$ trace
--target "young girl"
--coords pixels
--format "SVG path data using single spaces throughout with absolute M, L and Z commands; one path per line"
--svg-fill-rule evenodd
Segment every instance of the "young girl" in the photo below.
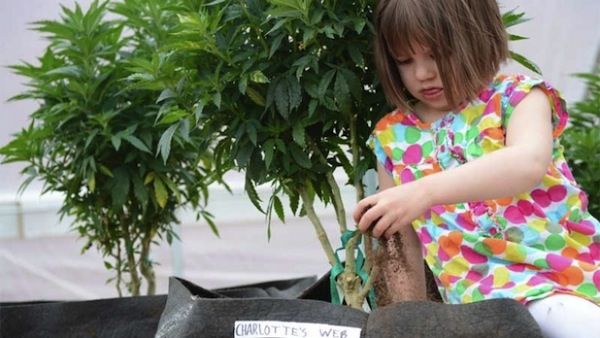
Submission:
M 389 101 L 398 108 L 378 121 L 369 143 L 377 158 L 381 191 L 359 202 L 354 213 L 359 230 L 387 238 L 399 233 L 404 243 L 404 255 L 414 271 L 423 271 L 423 256 L 434 275 L 444 302 L 456 304 L 498 298 L 513 298 L 525 304 L 547 337 L 600 337 L 600 223 L 588 213 L 586 196 L 576 183 L 567 165 L 558 139 L 568 122 L 564 102 L 557 91 L 546 82 L 521 75 L 507 76 L 495 74 L 508 55 L 507 39 L 496 0 L 380 0 L 376 12 L 376 61 L 381 82 Z M 420 291 L 414 298 L 419 299 L 424 295 L 423 278 L 420 274 L 415 279 Z

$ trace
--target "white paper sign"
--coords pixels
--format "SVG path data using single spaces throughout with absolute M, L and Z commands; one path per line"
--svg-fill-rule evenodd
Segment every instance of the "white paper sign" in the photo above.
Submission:
M 235 321 L 234 338 L 360 338 L 361 330 L 360 328 L 322 324 L 294 322 L 272 321 Z

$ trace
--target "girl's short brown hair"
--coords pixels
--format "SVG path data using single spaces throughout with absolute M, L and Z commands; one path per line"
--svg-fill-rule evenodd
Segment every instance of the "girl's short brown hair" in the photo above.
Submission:
M 447 101 L 454 107 L 466 99 L 474 99 L 481 89 L 491 80 L 509 54 L 507 36 L 496 0 L 379 0 L 375 14 L 376 35 L 375 46 L 375 58 L 378 74 L 388 101 L 396 107 L 410 107 L 410 94 L 406 91 L 397 68 L 394 53 L 412 53 L 417 46 L 425 46 L 430 48 L 436 61 Z

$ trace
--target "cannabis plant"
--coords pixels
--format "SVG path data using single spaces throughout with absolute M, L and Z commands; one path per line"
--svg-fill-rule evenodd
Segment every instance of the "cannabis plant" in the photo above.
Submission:
M 598 174 L 600 171 L 600 68 L 595 73 L 579 74 L 578 77 L 586 82 L 587 94 L 584 99 L 574 104 L 569 111 L 571 115 L 570 122 L 570 127 L 565 130 L 563 141 L 566 155 L 575 178 L 587 194 L 588 202 L 588 208 L 591 214 L 600 218 L 600 175 Z
M 38 64 L 22 63 L 11 68 L 27 79 L 28 90 L 16 96 L 12 100 L 36 100 L 40 107 L 32 113 L 30 125 L 15 135 L 12 141 L 0 149 L 4 162 L 26 162 L 24 172 L 28 177 L 25 186 L 35 178 L 44 182 L 44 191 L 63 192 L 64 200 L 60 213 L 74 218 L 73 227 L 87 242 L 82 251 L 94 246 L 103 254 L 105 267 L 115 271 L 114 281 L 120 296 L 124 284 L 132 295 L 138 295 L 144 279 L 148 294 L 155 293 L 155 278 L 150 250 L 157 238 L 165 238 L 170 243 L 174 235 L 172 227 L 177 221 L 176 208 L 189 203 L 216 231 L 210 214 L 205 210 L 208 183 L 216 179 L 211 155 L 209 138 L 196 119 L 182 116 L 181 110 L 188 108 L 186 98 L 180 98 L 178 102 L 170 101 L 185 80 L 185 76 L 174 78 L 174 66 L 168 63 L 165 54 L 155 53 L 170 25 L 178 20 L 158 5 L 167 6 L 165 1 L 149 1 L 144 5 L 127 1 L 114 7 L 114 13 L 136 13 L 136 20 L 107 20 L 108 3 L 94 1 L 86 12 L 76 5 L 74 9 L 63 7 L 61 20 L 36 22 L 33 27 L 50 41 Z M 141 86 L 137 83 L 140 76 L 153 81 L 154 85 Z

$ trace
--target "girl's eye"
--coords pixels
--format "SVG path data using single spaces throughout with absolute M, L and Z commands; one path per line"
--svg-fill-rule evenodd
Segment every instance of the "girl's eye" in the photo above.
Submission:
M 404 65 L 411 64 L 409 63 L 413 60 L 409 59 L 399 59 L 401 60 L 396 60 L 396 63 L 399 65 Z

